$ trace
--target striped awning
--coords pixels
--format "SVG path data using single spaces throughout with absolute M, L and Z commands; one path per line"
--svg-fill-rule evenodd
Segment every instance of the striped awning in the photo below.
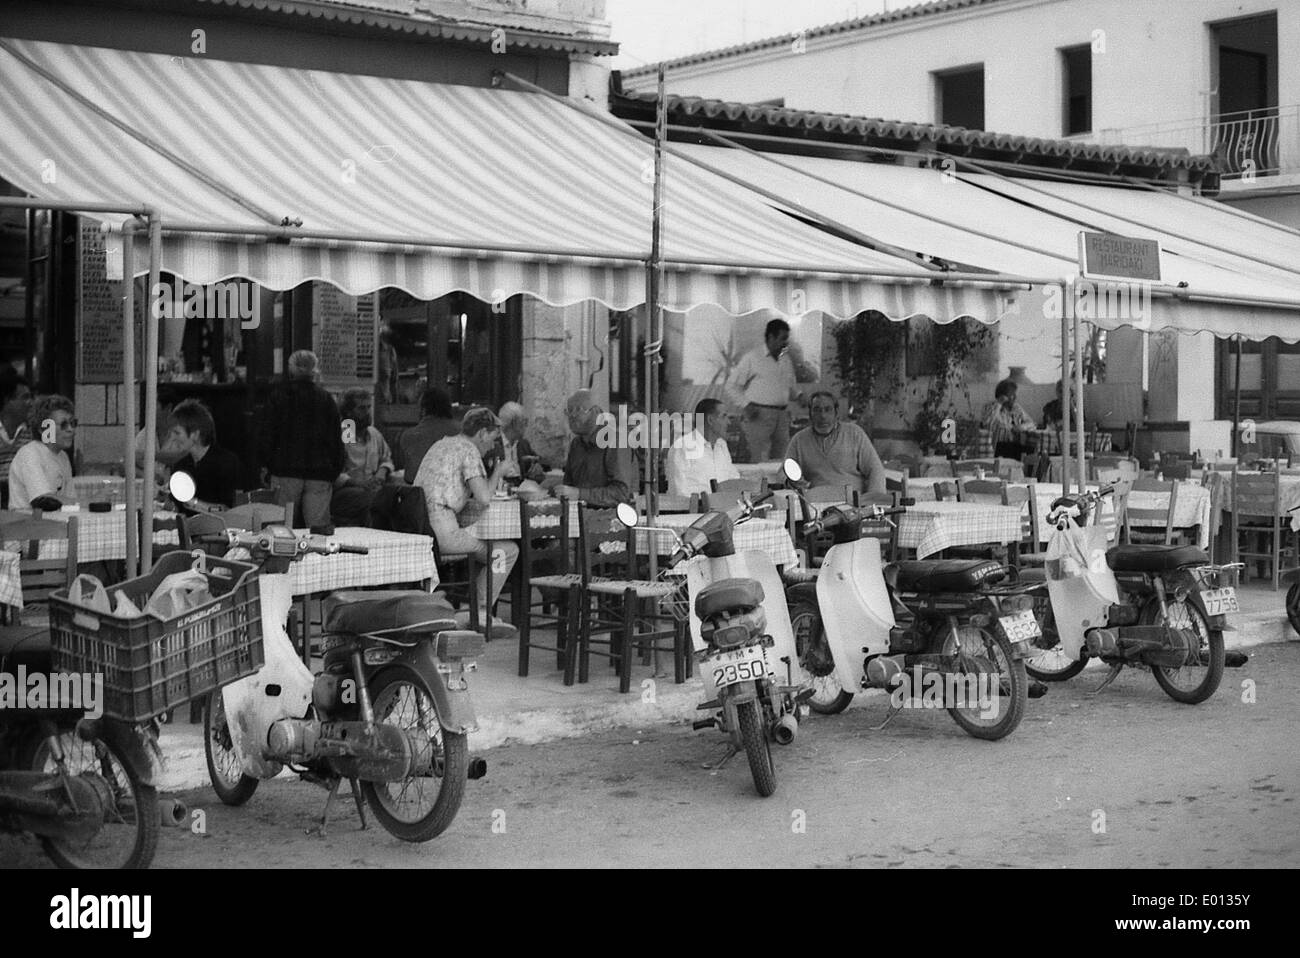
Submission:
M 621 310 L 644 302 L 652 220 L 652 144 L 598 117 L 537 94 L 21 40 L 0 39 L 0 175 L 36 197 L 59 201 L 139 202 L 160 208 L 164 226 L 206 224 L 221 230 L 164 234 L 162 269 L 200 284 L 241 276 L 277 290 L 320 278 L 354 295 L 394 286 L 424 300 L 463 290 L 490 302 L 522 292 L 558 306 L 592 299 Z M 965 316 L 992 323 L 1015 306 L 1016 290 L 932 282 L 936 274 L 917 263 L 838 238 L 789 214 L 745 187 L 668 155 L 663 202 L 664 304 L 675 311 L 712 303 L 738 315 L 766 307 L 793 314 L 817 310 L 842 318 L 873 308 L 897 319 L 920 314 L 944 323 Z M 277 227 L 287 219 L 307 231 L 346 235 L 351 239 L 278 239 L 239 233 L 241 229 Z

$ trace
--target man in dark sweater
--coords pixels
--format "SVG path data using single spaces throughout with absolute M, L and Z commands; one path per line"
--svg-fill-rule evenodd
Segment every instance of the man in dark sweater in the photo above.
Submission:
M 332 396 L 316 384 L 318 363 L 315 354 L 307 350 L 298 350 L 288 360 L 286 380 L 273 388 L 268 401 L 267 414 L 260 436 L 261 461 L 271 474 L 272 484 L 278 488 L 277 503 L 294 506 L 293 523 L 316 528 L 330 526 L 330 506 L 334 480 L 344 471 L 347 460 L 342 437 L 340 414 Z
M 191 508 L 208 512 L 217 507 L 233 508 L 236 488 L 239 481 L 240 463 L 237 455 L 217 445 L 213 418 L 209 410 L 197 400 L 190 399 L 177 404 L 173 412 L 175 423 L 168 438 L 172 445 L 184 454 L 173 465 L 173 471 L 188 473 L 194 480 L 196 501 Z
M 557 496 L 580 500 L 595 508 L 611 508 L 622 502 L 632 502 L 637 479 L 630 450 L 600 442 L 602 410 L 589 390 L 582 389 L 571 396 L 566 405 L 566 413 L 570 430 L 574 435 L 565 464 L 563 482 L 555 490 Z

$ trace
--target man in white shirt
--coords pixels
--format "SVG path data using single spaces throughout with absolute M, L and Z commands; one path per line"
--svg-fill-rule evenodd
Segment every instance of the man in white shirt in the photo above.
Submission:
M 674 441 L 668 451 L 666 468 L 669 494 L 682 496 L 711 491 L 711 480 L 720 482 L 741 477 L 732 462 L 725 436 L 727 418 L 725 405 L 718 399 L 709 398 L 700 401 L 695 408 L 695 429 Z
M 778 318 L 768 322 L 765 331 L 765 345 L 746 353 L 729 378 L 727 386 L 743 409 L 742 429 L 746 438 L 750 462 L 760 462 L 783 457 L 790 435 L 789 402 L 801 398 L 793 359 L 789 353 L 790 326 L 786 321 Z

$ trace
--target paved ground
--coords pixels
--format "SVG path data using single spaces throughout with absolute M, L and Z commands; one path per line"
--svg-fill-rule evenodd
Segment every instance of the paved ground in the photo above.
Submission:
M 742 755 L 720 772 L 700 767 L 721 753 L 721 736 L 670 724 L 642 725 L 537 745 L 512 745 L 489 750 L 489 777 L 469 784 L 465 805 L 447 833 L 424 846 L 402 844 L 375 827 L 361 833 L 353 810 L 344 805 L 328 840 L 304 834 L 321 808 L 324 791 L 289 779 L 264 783 L 247 807 L 225 808 L 203 787 L 179 795 L 204 815 L 205 834 L 165 829 L 154 867 L 728 866 L 1039 867 L 1259 867 L 1300 865 L 1300 764 L 1296 760 L 1294 704 L 1300 694 L 1300 642 L 1255 647 L 1247 668 L 1228 671 L 1217 695 L 1200 706 L 1181 706 L 1166 697 L 1146 672 L 1129 671 L 1097 698 L 1087 694 L 1103 674 L 1093 669 L 1030 704 L 1022 727 L 1000 744 L 972 740 L 943 712 L 903 712 L 883 732 L 869 729 L 885 716 L 881 699 L 858 702 L 840 717 L 809 719 L 794 744 L 775 753 L 780 786 L 772 798 L 758 798 Z M 34 846 L 0 837 L 0 858 L 22 867 L 46 866 Z

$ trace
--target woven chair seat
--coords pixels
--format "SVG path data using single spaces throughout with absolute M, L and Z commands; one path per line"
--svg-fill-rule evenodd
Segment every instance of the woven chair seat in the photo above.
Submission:
M 582 577 L 580 573 L 569 573 L 529 577 L 529 585 L 538 588 L 545 588 L 566 589 L 573 585 L 582 585 Z
M 679 587 L 677 583 L 645 580 L 624 580 L 593 577 L 587 585 L 590 592 L 607 595 L 620 595 L 629 589 L 633 589 L 638 598 L 646 598 L 661 597 L 673 594 Z

